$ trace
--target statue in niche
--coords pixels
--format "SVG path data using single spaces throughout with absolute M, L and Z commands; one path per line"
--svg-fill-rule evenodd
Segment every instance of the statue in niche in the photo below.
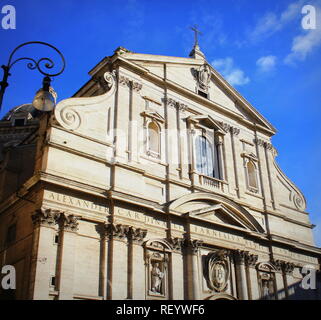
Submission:
M 159 267 L 159 263 L 157 262 L 155 262 L 152 267 L 151 274 L 151 290 L 152 292 L 161 294 L 162 293 L 161 289 L 162 285 L 162 281 L 164 277 L 164 272 L 161 271 Z
M 269 299 L 270 293 L 268 284 L 269 284 L 267 280 L 263 280 L 262 287 L 263 299 Z
M 210 68 L 208 65 L 209 64 L 206 64 L 202 66 L 198 72 L 198 77 L 199 85 L 200 89 L 201 89 L 205 92 L 209 91 L 208 90 L 209 85 L 211 77 L 211 73 Z

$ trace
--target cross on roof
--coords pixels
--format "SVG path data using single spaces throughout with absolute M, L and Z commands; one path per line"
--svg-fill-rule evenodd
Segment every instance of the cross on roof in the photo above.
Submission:
M 192 31 L 193 30 L 194 32 L 195 42 L 194 46 L 198 46 L 199 42 L 198 44 L 198 34 L 202 35 L 202 34 L 197 28 L 199 27 L 196 25 L 192 26 L 194 27 L 190 27 Z

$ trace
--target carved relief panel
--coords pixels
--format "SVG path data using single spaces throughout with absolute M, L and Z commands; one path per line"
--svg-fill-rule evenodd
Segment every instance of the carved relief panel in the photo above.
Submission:
M 229 260 L 228 255 L 228 251 L 224 250 L 217 250 L 219 251 L 209 253 L 205 256 L 203 256 L 203 274 L 207 284 L 207 286 L 211 291 L 216 292 L 224 292 L 227 290 L 230 273 Z

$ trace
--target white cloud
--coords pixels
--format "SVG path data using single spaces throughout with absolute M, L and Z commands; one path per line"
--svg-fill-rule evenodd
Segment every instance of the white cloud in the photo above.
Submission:
M 278 16 L 276 13 L 270 12 L 266 13 L 263 17 L 261 17 L 254 28 L 250 33 L 250 39 L 253 41 L 257 41 L 268 37 L 272 35 L 278 31 L 282 29 L 290 22 L 296 18 L 301 18 L 301 9 L 304 4 L 305 0 L 299 0 L 292 3 L 282 12 Z
M 247 84 L 250 80 L 249 77 L 245 76 L 244 71 L 243 71 L 239 68 L 234 66 L 234 62 L 232 58 L 230 57 L 226 57 L 228 58 L 214 60 L 211 65 L 218 70 L 228 82 L 232 85 L 239 85 L 239 86 Z
M 261 72 L 268 72 L 274 70 L 276 63 L 276 56 L 270 55 L 268 56 L 264 56 L 260 58 L 256 61 L 256 64 Z
M 315 29 L 306 30 L 302 30 L 301 34 L 300 34 L 293 38 L 292 44 L 291 51 L 283 61 L 287 64 L 293 64 L 297 61 L 301 61 L 305 60 L 308 55 L 316 48 L 321 44 L 321 24 L 319 23 Z M 316 10 L 317 24 L 319 19 L 321 19 L 321 9 L 316 6 Z

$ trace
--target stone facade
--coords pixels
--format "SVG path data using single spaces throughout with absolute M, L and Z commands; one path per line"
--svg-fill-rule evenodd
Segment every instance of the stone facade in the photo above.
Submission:
M 15 298 L 20 299 L 227 299 L 319 299 L 319 289 L 305 290 L 300 287 L 305 265 L 319 270 L 320 249 L 315 247 L 304 196 L 275 163 L 277 153 L 270 140 L 276 129 L 210 66 L 197 45 L 189 58 L 172 57 L 133 53 L 123 48 L 118 48 L 113 55 L 104 59 L 90 72 L 91 78 L 72 98 L 60 102 L 53 113 L 31 118 L 27 108 L 20 109 L 20 117 L 26 118 L 22 127 L 14 122 L 16 111 L 0 122 L 1 141 L 0 186 L 1 190 L 0 217 L 0 260 L 2 265 L 10 264 L 16 267 L 17 283 Z

